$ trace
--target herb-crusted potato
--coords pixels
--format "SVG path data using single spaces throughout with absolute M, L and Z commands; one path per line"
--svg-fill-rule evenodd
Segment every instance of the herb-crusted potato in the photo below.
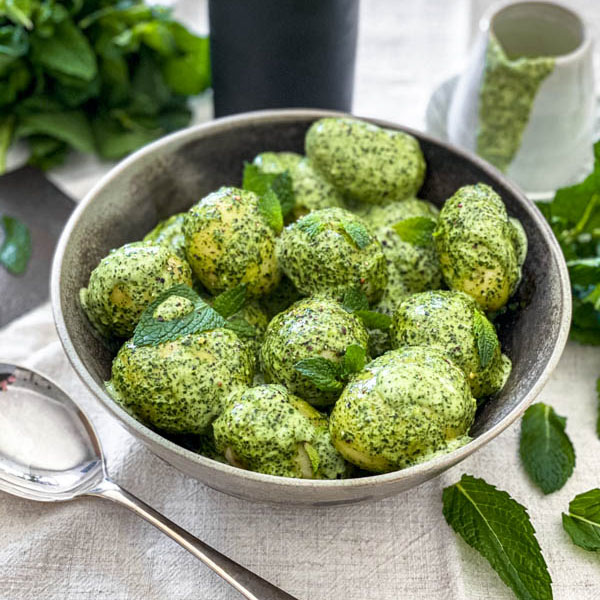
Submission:
M 296 219 L 315 210 L 331 207 L 344 207 L 343 199 L 337 190 L 322 176 L 314 169 L 308 159 L 298 154 L 287 152 L 265 152 L 256 156 L 253 162 L 263 173 L 279 174 L 287 170 L 291 177 L 295 201 L 291 216 Z
M 428 346 L 438 348 L 464 372 L 474 397 L 479 398 L 490 395 L 502 389 L 511 371 L 511 360 L 501 353 L 500 345 L 493 327 L 475 300 L 461 292 L 437 290 L 425 292 L 407 297 L 399 306 L 394 316 L 391 332 L 394 347 L 411 346 Z M 478 336 L 485 334 L 480 329 L 484 326 L 492 339 L 494 351 L 490 356 L 482 358 L 478 349 Z
M 305 144 L 305 151 L 313 166 L 343 194 L 356 201 L 378 204 L 405 199 L 415 195 L 423 183 L 426 168 L 425 161 L 418 142 L 415 138 L 403 132 L 384 129 L 372 124 L 349 118 L 324 118 L 313 123 L 306 135 Z
M 450 451 L 468 441 L 467 435 L 474 418 L 476 405 L 462 371 L 435 348 L 419 347 L 407 347 L 391 351 L 371 362 L 349 382 L 335 405 L 330 417 L 330 431 L 334 445 L 346 460 L 364 469 L 375 472 L 386 472 L 403 468 L 430 459 L 437 453 Z
M 254 471 L 274 475 L 313 479 L 338 479 L 347 475 L 349 467 L 342 457 L 333 446 L 329 435 L 327 418 L 302 400 L 289 393 L 284 386 L 277 385 L 263 385 L 235 392 L 230 396 L 223 412 L 213 425 L 217 450 L 222 453 L 231 464 Z
M 371 302 L 376 302 L 381 296 L 387 284 L 387 269 L 382 247 L 362 220 L 345 209 L 337 208 L 330 208 L 312 212 L 286 227 L 278 240 L 277 253 L 281 268 L 297 289 L 304 295 L 327 294 L 340 300 L 348 287 L 359 287 Z
M 450 289 L 462 291 L 473 297 L 485 311 L 495 311 L 504 306 L 515 291 L 521 279 L 521 269 L 527 250 L 527 241 L 522 226 L 508 217 L 505 206 L 500 197 L 490 186 L 482 184 L 461 187 L 443 206 L 434 235 L 444 279 Z
M 111 251 L 91 273 L 88 287 L 80 289 L 80 302 L 92 324 L 104 335 L 126 337 L 131 335 L 144 309 L 166 289 L 177 284 L 192 285 L 192 275 L 189 265 L 167 247 L 144 242 L 135 242 Z
M 340 364 L 349 345 L 360 345 L 367 353 L 368 341 L 368 333 L 360 319 L 354 315 L 349 313 L 336 301 L 323 297 L 300 300 L 283 312 L 279 313 L 270 323 L 265 334 L 261 351 L 261 363 L 266 381 L 284 384 L 290 391 L 316 406 L 324 406 L 332 404 L 339 395 L 339 391 L 324 391 L 317 388 L 313 382 L 293 367 L 299 360 L 318 356 Z
M 106 386 L 113 398 L 129 412 L 142 421 L 165 432 L 176 434 L 192 433 L 201 435 L 221 412 L 230 392 L 250 386 L 253 378 L 253 362 L 249 351 L 232 331 L 218 328 L 200 333 L 192 334 L 156 345 L 136 346 L 131 340 L 122 346 L 113 362 L 111 379 Z
M 200 282 L 214 295 L 246 282 L 248 294 L 252 297 L 262 296 L 274 288 L 280 279 L 280 274 L 275 253 L 275 234 L 260 214 L 258 204 L 258 196 L 252 192 L 230 187 L 224 187 L 205 197 L 187 213 L 184 225 L 186 255 L 194 273 Z

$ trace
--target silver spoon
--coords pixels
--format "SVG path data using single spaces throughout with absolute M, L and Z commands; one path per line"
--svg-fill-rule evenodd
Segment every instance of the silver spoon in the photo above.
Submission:
M 74 402 L 56 385 L 40 374 L 28 369 L 9 364 L 0 363 L 0 490 L 23 498 L 45 502 L 69 501 L 81 496 L 93 496 L 107 499 L 126 507 L 149 522 L 199 559 L 249 600 L 298 600 L 210 547 L 122 488 L 108 478 L 100 444 L 92 425 Z

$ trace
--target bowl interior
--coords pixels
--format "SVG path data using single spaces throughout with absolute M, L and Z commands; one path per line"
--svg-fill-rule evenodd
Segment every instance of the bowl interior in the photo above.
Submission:
M 89 195 L 72 218 L 59 245 L 54 272 L 53 297 L 59 332 L 72 361 L 84 380 L 91 378 L 99 388 L 91 386 L 107 405 L 113 402 L 100 388 L 109 376 L 113 353 L 94 334 L 78 302 L 78 290 L 86 285 L 91 271 L 111 248 L 139 239 L 161 219 L 187 209 L 204 195 L 223 185 L 241 185 L 243 161 L 251 161 L 256 154 L 265 150 L 303 152 L 304 135 L 311 123 L 322 114 L 314 111 L 277 111 L 226 119 L 176 134 L 143 150 L 120 165 Z M 481 182 L 491 185 L 502 197 L 510 215 L 521 220 L 529 240 L 529 249 L 523 272 L 523 279 L 514 299 L 521 306 L 517 311 L 507 313 L 499 319 L 499 333 L 503 349 L 513 361 L 513 371 L 505 387 L 497 397 L 485 403 L 478 412 L 472 434 L 476 439 L 491 430 L 522 405 L 551 362 L 557 360 L 556 349 L 561 352 L 569 320 L 568 309 L 565 305 L 565 269 L 555 241 L 537 208 L 495 170 L 469 155 L 411 131 L 418 137 L 427 161 L 427 176 L 419 196 L 439 206 L 461 186 Z

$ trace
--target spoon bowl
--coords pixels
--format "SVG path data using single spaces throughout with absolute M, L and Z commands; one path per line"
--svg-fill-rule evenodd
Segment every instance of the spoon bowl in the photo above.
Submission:
M 128 508 L 170 537 L 208 566 L 249 600 L 298 600 L 216 551 L 110 480 L 107 475 L 100 442 L 91 423 L 73 400 L 55 384 L 37 372 L 11 364 L 0 363 L 0 490 L 25 499 L 47 502 L 67 501 L 85 495 L 105 498 Z

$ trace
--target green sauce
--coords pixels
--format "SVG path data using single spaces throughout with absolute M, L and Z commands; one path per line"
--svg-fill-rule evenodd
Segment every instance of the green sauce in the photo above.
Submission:
M 519 149 L 524 131 L 527 124 L 534 100 L 540 85 L 554 71 L 555 59 L 550 57 L 528 58 L 509 58 L 494 35 L 490 34 L 486 54 L 483 78 L 479 99 L 479 128 L 477 134 L 477 153 L 503 171 L 507 169 Z

